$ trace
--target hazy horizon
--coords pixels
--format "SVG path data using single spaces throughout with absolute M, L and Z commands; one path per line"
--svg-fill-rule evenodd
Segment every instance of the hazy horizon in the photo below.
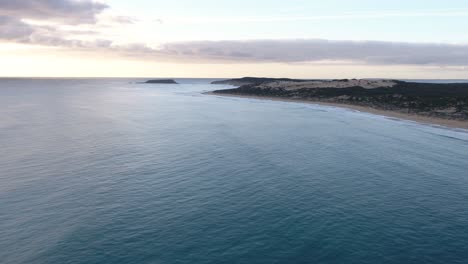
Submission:
M 212 80 L 216 79 L 217 80 L 236 79 L 245 77 L 262 78 L 291 78 L 288 76 L 242 76 L 220 77 L 184 77 L 162 76 L 81 76 L 83 77 L 75 76 L 0 76 L 0 79 L 140 79 L 144 80 L 151 79 L 189 79 Z M 409 81 L 427 80 L 442 81 L 468 81 L 468 78 L 449 79 L 431 78 L 413 78 L 409 79 L 401 78 L 367 78 L 363 77 L 362 79 L 383 79 Z M 305 77 L 303 78 L 295 78 L 293 79 L 316 80 L 332 80 L 336 78 L 321 78 Z

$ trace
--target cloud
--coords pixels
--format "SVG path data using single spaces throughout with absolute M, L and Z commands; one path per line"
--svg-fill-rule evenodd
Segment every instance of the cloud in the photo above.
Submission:
M 144 43 L 135 43 L 123 45 L 119 45 L 110 40 L 102 39 L 88 40 L 66 39 L 47 28 L 37 28 L 30 35 L 31 29 L 23 24 L 17 24 L 19 30 L 6 33 L 0 17 L 0 28 L 1 38 L 5 39 L 5 36 L 18 43 L 31 44 L 72 49 L 77 51 L 94 52 L 140 60 L 166 61 L 183 63 L 187 62 L 194 63 L 305 63 L 328 64 L 397 65 L 414 65 L 464 68 L 468 63 L 468 45 L 462 44 L 407 43 L 401 42 L 332 40 L 314 39 L 288 40 L 261 40 L 239 41 L 196 41 L 167 43 L 159 47 L 152 47 Z M 8 20 L 7 23 L 17 23 Z
M 14 17 L 20 19 L 32 19 L 52 21 L 56 21 L 68 24 L 81 24 L 96 23 L 96 15 L 108 8 L 108 5 L 99 2 L 87 0 L 84 1 L 80 0 L 17 0 L 13 1 L 3 0 L 0 3 L 0 16 Z
M 127 16 L 119 15 L 118 16 L 114 16 L 110 18 L 111 22 L 118 24 L 134 24 L 139 21 L 139 19 L 131 16 Z
M 63 30 L 53 26 L 43 25 L 33 25 L 25 23 L 15 18 L 10 17 L 0 16 L 0 41 L 12 42 L 16 43 L 38 45 L 65 48 L 75 48 L 86 49 L 92 51 L 103 48 L 109 48 L 113 41 L 98 39 L 87 41 L 80 40 L 72 38 L 81 35 L 93 35 L 97 33 L 93 31 L 67 30 Z M 67 36 L 72 35 L 71 39 L 67 38 Z
M 317 39 L 301 39 L 297 40 L 261 40 L 239 41 L 202 41 L 167 43 L 158 52 L 175 57 L 214 61 L 249 62 L 277 62 L 290 63 L 324 61 L 347 61 L 370 64 L 407 65 L 468 65 L 468 45 L 421 43 L 389 42 L 379 41 L 350 41 L 344 40 L 340 41 Z
M 51 34 L 36 34 L 31 36 L 27 39 L 20 42 L 26 44 L 30 44 L 62 48 L 74 49 L 88 51 L 98 51 L 107 49 L 112 47 L 113 41 L 102 39 L 98 39 L 90 41 L 86 41 L 74 39 L 66 39 L 61 37 L 57 37 Z
M 159 24 L 164 24 L 164 20 L 160 18 L 156 18 L 158 19 L 154 19 L 153 22 Z
M 140 60 L 152 60 L 178 62 L 205 63 L 319 63 L 325 62 L 339 64 L 345 63 L 375 65 L 410 65 L 451 66 L 455 67 L 468 66 L 468 44 L 407 43 L 403 42 L 332 40 L 318 39 L 258 40 L 192 41 L 167 43 L 157 47 L 152 47 L 150 43 L 132 43 L 124 45 L 116 44 L 112 39 L 106 39 L 95 30 L 104 19 L 109 19 L 115 24 L 131 24 L 137 22 L 136 18 L 129 16 L 101 16 L 102 12 L 109 7 L 105 4 L 91 0 L 30 0 L 12 1 L 0 0 L 0 41 L 64 48 L 71 50 L 105 53 Z M 81 24 L 95 23 L 98 15 L 101 22 L 90 27 Z M 162 23 L 162 20 L 155 20 L 154 23 Z M 37 21 L 44 22 L 55 22 L 53 23 L 37 23 Z
M 34 31 L 34 29 L 29 25 L 17 19 L 5 16 L 0 16 L 0 39 L 9 40 L 20 40 L 31 35 Z
M 97 35 L 97 32 L 92 30 L 83 30 L 78 26 L 85 24 L 95 24 L 97 21 L 97 15 L 109 6 L 99 2 L 88 0 L 36 0 L 4 1 L 0 0 L 0 41 L 12 42 L 59 47 L 63 47 L 100 48 L 104 46 L 109 47 L 111 42 L 99 40 L 85 41 L 72 39 L 81 36 Z M 62 26 L 68 27 L 66 30 Z

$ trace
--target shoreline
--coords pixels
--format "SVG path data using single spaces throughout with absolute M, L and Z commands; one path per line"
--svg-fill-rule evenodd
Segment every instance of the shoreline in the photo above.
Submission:
M 355 110 L 362 112 L 393 118 L 404 120 L 414 121 L 420 123 L 428 125 L 436 125 L 451 128 L 463 129 L 468 130 L 468 122 L 457 120 L 437 118 L 414 114 L 409 114 L 393 111 L 376 109 L 370 107 L 348 104 L 325 102 L 300 99 L 296 99 L 282 98 L 266 96 L 245 95 L 227 94 L 219 94 L 211 91 L 209 92 L 205 92 L 202 94 L 226 97 L 246 98 L 273 101 L 290 102 L 311 104 L 336 107 L 348 109 Z

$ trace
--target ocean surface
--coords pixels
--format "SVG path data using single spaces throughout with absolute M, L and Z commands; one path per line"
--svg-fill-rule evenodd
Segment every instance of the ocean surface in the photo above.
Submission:
M 373 263 L 468 263 L 468 131 L 420 124 L 339 108 L 306 104 L 205 95 L 201 92 L 226 87 L 209 85 L 208 79 L 177 79 L 181 85 L 138 84 L 139 79 L 0 79 L 0 263 L 162 263 Z

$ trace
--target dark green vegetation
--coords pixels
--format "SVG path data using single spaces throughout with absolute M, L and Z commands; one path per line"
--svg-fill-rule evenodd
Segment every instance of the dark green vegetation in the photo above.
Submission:
M 232 79 L 216 81 L 212 82 L 212 84 L 226 84 L 238 86 L 251 84 L 249 85 L 259 85 L 263 83 L 271 82 L 276 81 L 300 82 L 305 82 L 309 80 L 294 79 L 284 78 L 269 78 L 249 77 L 242 77 L 244 78 Z
M 312 88 L 307 87 L 308 83 L 299 89 L 291 89 L 291 80 L 284 81 L 276 79 L 265 80 L 262 78 L 243 85 L 238 88 L 214 91 L 214 93 L 221 94 L 246 95 L 283 98 L 292 99 L 349 104 L 370 107 L 377 109 L 395 111 L 449 119 L 468 120 L 468 83 L 462 83 L 438 84 L 430 83 L 418 83 L 399 81 L 394 81 L 393 87 L 378 87 L 370 89 L 359 86 L 354 86 L 343 88 L 336 88 L 328 86 L 332 82 L 338 86 L 344 82 L 351 82 L 348 80 L 320 81 L 324 84 L 328 84 L 327 88 L 321 88 L 316 85 Z M 275 86 L 269 86 L 268 82 L 276 82 Z M 233 79 L 224 83 L 233 83 Z

